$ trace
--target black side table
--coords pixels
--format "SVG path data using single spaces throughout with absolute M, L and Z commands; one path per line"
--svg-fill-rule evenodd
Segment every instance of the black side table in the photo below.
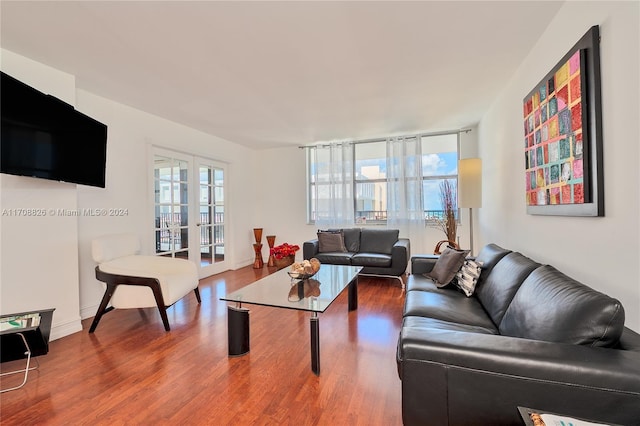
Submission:
M 0 362 L 7 362 L 26 358 L 26 364 L 24 368 L 8 372 L 0 373 L 1 376 L 24 373 L 23 381 L 20 385 L 0 390 L 0 393 L 18 389 L 24 386 L 28 377 L 28 372 L 38 368 L 37 358 L 35 367 L 30 366 L 31 358 L 48 353 L 48 346 L 54 308 L 43 310 L 2 315 L 0 317 Z

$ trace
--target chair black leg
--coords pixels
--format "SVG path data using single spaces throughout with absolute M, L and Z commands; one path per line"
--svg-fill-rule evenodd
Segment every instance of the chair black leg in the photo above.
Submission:
M 155 282 L 154 285 L 150 285 L 154 295 L 159 311 L 161 317 L 166 331 L 170 331 L 169 321 L 166 312 L 166 308 L 163 297 L 161 289 L 159 283 Z
M 201 299 L 200 295 L 199 288 L 196 287 L 194 290 L 195 295 L 197 300 L 199 304 L 201 303 Z
M 102 300 L 89 330 L 89 333 L 93 333 L 97 327 L 100 320 L 104 313 L 108 312 L 111 309 L 107 309 L 107 306 L 117 286 L 109 283 L 107 283 L 107 287 L 103 296 Z

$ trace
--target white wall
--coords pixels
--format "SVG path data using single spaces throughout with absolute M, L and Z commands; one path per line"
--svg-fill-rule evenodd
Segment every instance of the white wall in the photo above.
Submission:
M 227 258 L 230 269 L 252 263 L 253 257 L 250 236 L 257 207 L 253 192 L 246 189 L 257 186 L 254 177 L 256 153 L 243 147 L 75 88 L 75 78 L 2 49 L 2 70 L 31 85 L 75 105 L 78 110 L 106 124 L 108 128 L 106 189 L 55 182 L 39 179 L 2 175 L 0 182 L 2 189 L 0 200 L 3 209 L 38 207 L 75 210 L 106 208 L 125 208 L 129 213 L 125 216 L 103 217 L 79 216 L 69 217 L 51 216 L 36 218 L 3 216 L 0 223 L 2 256 L 1 260 L 0 311 L 6 313 L 51 307 L 55 307 L 52 340 L 82 329 L 80 319 L 94 316 L 103 292 L 102 287 L 94 275 L 95 264 L 91 258 L 90 241 L 96 236 L 116 232 L 135 232 L 142 238 L 144 253 L 153 253 L 153 211 L 149 209 L 149 195 L 150 153 L 152 145 L 178 150 L 227 163 L 229 191 L 227 199 L 228 216 Z M 59 90 L 61 80 L 65 90 Z
M 151 185 L 149 161 L 153 145 L 197 155 L 227 163 L 229 188 L 228 210 L 229 226 L 227 259 L 229 267 L 233 269 L 251 263 L 253 259 L 253 251 L 246 231 L 251 225 L 255 207 L 251 193 L 245 189 L 254 184 L 252 173 L 255 153 L 241 146 L 117 103 L 79 89 L 76 108 L 108 125 L 106 189 L 78 186 L 78 207 L 96 209 L 125 208 L 128 212 L 127 216 L 113 217 L 79 216 L 80 302 L 82 318 L 86 318 L 94 315 L 103 292 L 94 277 L 94 263 L 91 258 L 90 245 L 93 238 L 105 234 L 119 232 L 136 232 L 141 236 L 143 243 L 143 253 L 154 253 L 153 224 L 153 212 L 150 208 Z
M 78 271 L 77 217 L 56 214 L 57 209 L 76 211 L 77 205 L 75 185 L 33 178 L 3 175 L 0 181 L 0 207 L 2 214 L 0 221 L 0 311 L 4 314 L 51 308 L 55 308 L 51 340 L 80 330 Z M 73 105 L 75 101 L 75 77 L 6 51 L 2 49 L 1 56 L 2 70 L 43 92 L 52 94 Z
M 479 149 L 483 162 L 483 206 L 480 210 L 480 244 L 494 242 L 505 247 L 520 251 L 538 262 L 551 264 L 571 277 L 621 300 L 626 310 L 627 326 L 640 332 L 640 223 L 639 190 L 640 178 L 638 166 L 640 160 L 638 119 L 640 115 L 639 84 L 640 23 L 638 2 L 569 2 L 565 4 L 479 125 Z M 523 132 L 522 101 L 529 92 L 580 38 L 593 25 L 600 25 L 601 53 L 605 202 L 605 217 L 595 218 L 547 216 L 533 216 L 526 213 L 524 190 Z

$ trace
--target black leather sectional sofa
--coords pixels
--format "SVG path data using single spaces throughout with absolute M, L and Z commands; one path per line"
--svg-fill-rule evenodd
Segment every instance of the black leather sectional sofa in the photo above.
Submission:
M 326 232 L 340 232 L 343 236 L 344 246 L 342 250 L 322 252 L 318 238 L 303 242 L 303 259 L 317 258 L 321 263 L 345 265 L 364 266 L 361 274 L 387 276 L 398 278 L 405 273 L 410 257 L 410 241 L 406 238 L 399 238 L 399 229 L 352 228 L 344 229 L 327 230 Z
M 402 385 L 402 412 L 404 425 L 461 425 L 466 424 L 523 425 L 517 406 L 526 407 L 580 418 L 625 425 L 640 425 L 640 335 L 625 327 L 624 309 L 619 301 L 585 286 L 548 265 L 542 265 L 519 253 L 489 243 L 476 257 L 483 265 L 475 292 L 470 298 L 451 285 L 438 289 L 432 280 L 421 274 L 431 272 L 437 256 L 416 256 L 412 258 L 412 274 L 408 277 L 403 319 L 397 350 L 397 366 Z

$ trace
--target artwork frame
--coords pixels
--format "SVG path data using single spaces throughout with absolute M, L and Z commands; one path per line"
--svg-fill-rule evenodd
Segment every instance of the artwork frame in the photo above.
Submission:
M 525 197 L 528 214 L 538 215 L 587 216 L 604 216 L 604 191 L 600 57 L 599 45 L 600 41 L 599 26 L 591 27 L 584 35 L 533 89 L 527 95 L 523 100 L 525 172 Z

